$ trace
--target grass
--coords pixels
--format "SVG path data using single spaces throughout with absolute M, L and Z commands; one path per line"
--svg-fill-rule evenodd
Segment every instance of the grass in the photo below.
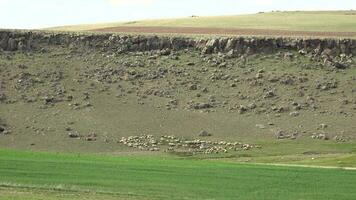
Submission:
M 201 27 L 224 28 L 262 29 L 264 29 L 298 31 L 315 31 L 338 32 L 356 32 L 356 11 L 340 11 L 306 12 L 302 12 L 273 12 L 245 15 L 225 16 L 203 17 L 193 17 L 173 19 L 146 20 L 121 23 L 93 24 L 49 28 L 49 30 L 74 31 L 86 31 L 95 29 L 108 28 L 119 26 L 148 26 L 171 27 Z
M 11 196 L 15 199 L 40 199 L 41 195 L 48 194 L 51 199 L 62 199 L 56 198 L 59 194 L 76 195 L 80 199 L 86 199 L 89 190 L 98 199 L 107 199 L 111 196 L 124 199 L 291 199 L 356 199 L 356 194 L 354 187 L 356 180 L 356 172 L 337 169 L 325 169 L 277 166 L 237 164 L 220 161 L 207 161 L 180 159 L 173 157 L 139 156 L 122 156 L 118 157 L 75 154 L 40 153 L 4 150 L 0 150 L 0 174 L 1 180 L 0 199 L 6 199 Z M 29 191 L 39 191 L 31 195 L 27 196 Z

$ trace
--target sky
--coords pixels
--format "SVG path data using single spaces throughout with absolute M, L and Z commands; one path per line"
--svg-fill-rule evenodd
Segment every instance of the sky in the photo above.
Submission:
M 231 15 L 246 14 L 276 10 L 286 11 L 305 10 L 356 10 L 356 0 L 0 0 L 0 28 L 19 28 L 24 29 L 29 28 L 41 28 L 65 25 L 85 24 L 128 21 L 144 19 L 172 18 L 185 17 L 193 15 L 204 16 Z

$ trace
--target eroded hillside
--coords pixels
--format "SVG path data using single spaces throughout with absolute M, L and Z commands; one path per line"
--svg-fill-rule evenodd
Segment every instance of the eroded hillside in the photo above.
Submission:
M 0 35 L 0 132 L 0 146 L 24 149 L 97 152 L 175 152 L 188 154 L 199 153 L 215 153 L 238 157 L 286 155 L 326 156 L 330 154 L 342 154 L 356 151 L 353 147 L 356 131 L 356 67 L 352 54 L 356 53 L 356 42 L 352 40 L 272 38 L 236 38 L 204 39 L 173 37 L 104 35 L 77 35 L 13 32 L 2 31 Z

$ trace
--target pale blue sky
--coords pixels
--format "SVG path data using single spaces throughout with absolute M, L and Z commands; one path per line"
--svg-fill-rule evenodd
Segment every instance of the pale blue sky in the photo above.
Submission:
M 206 16 L 217 15 L 230 15 L 254 13 L 261 11 L 282 10 L 345 10 L 356 9 L 356 0 L 0 0 L 0 28 L 40 28 L 52 26 L 89 23 L 96 23 L 126 21 L 132 20 L 162 18 L 184 17 L 192 15 Z

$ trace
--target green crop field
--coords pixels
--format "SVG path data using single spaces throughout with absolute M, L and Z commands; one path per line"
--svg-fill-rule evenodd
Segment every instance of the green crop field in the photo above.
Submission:
M 204 17 L 192 17 L 172 19 L 147 20 L 115 23 L 67 26 L 50 28 L 51 30 L 74 31 L 84 31 L 105 28 L 110 28 L 118 26 L 146 26 L 169 27 L 190 27 L 225 28 L 256 29 L 283 30 L 296 31 L 316 31 L 339 32 L 356 32 L 356 11 L 333 11 L 313 12 L 297 11 L 295 12 L 273 12 L 254 14 L 230 16 Z
M 90 196 L 96 199 L 218 199 L 308 199 L 356 199 L 356 193 L 354 189 L 356 182 L 356 171 L 350 170 L 309 168 L 238 164 L 219 161 L 207 161 L 180 159 L 176 157 L 136 156 L 95 156 L 76 154 L 37 153 L 5 150 L 0 150 L 0 199 L 42 199 L 44 195 L 49 199 L 86 199 Z M 39 192 L 29 193 L 28 189 Z

